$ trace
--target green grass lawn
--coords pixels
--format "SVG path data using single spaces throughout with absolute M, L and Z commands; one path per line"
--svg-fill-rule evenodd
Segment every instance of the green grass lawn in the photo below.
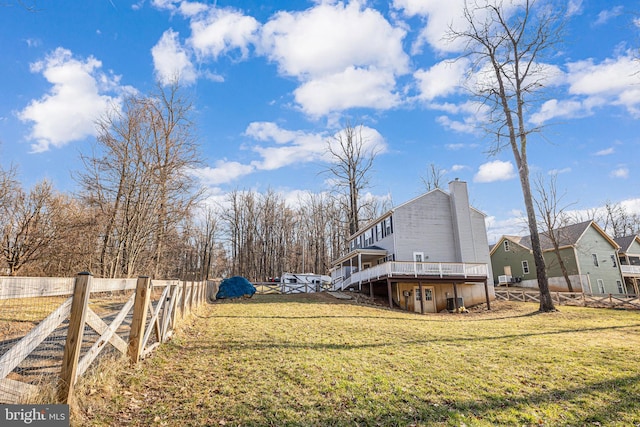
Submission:
M 78 425 L 259 426 L 390 426 L 595 425 L 640 426 L 640 312 L 560 306 L 560 312 L 539 314 L 535 304 L 515 303 L 495 303 L 495 310 L 456 315 L 448 314 L 421 315 L 342 302 L 325 295 L 259 295 L 250 300 L 217 303 L 205 307 L 165 345 L 136 367 L 118 372 L 114 382 L 79 398 L 81 409 L 75 421 Z

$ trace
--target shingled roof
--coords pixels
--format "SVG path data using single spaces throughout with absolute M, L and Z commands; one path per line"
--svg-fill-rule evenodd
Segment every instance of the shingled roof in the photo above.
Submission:
M 559 228 L 553 230 L 554 235 L 559 239 L 559 247 L 562 247 L 575 245 L 586 230 L 593 222 L 592 220 L 583 222 Z M 548 232 L 539 233 L 541 246 L 543 251 L 549 250 L 553 249 L 553 244 Z M 523 246 L 532 250 L 531 239 L 530 235 L 522 237 L 518 243 Z
M 621 252 L 627 252 L 630 248 L 633 242 L 638 236 L 636 235 L 628 235 L 630 236 L 626 236 L 613 239 L 621 248 Z

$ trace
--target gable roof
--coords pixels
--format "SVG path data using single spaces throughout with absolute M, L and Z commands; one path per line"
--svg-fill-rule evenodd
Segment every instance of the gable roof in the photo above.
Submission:
M 637 240 L 638 244 L 640 244 L 640 237 L 637 235 L 628 235 L 630 236 L 625 236 L 617 238 L 614 238 L 614 240 L 621 248 L 621 252 L 626 252 L 630 249 L 633 242 Z
M 504 241 L 509 241 L 524 248 L 524 249 L 531 250 L 531 248 L 521 243 L 521 242 L 523 238 L 519 236 L 511 235 L 503 235 L 498 241 L 498 242 L 493 245 L 490 246 L 490 256 L 492 256 L 497 249 L 498 248 L 502 246 Z
M 559 228 L 553 230 L 553 234 L 558 238 L 559 247 L 566 247 L 575 246 L 579 240 L 589 227 L 593 227 L 598 232 L 614 247 L 618 248 L 620 246 L 600 228 L 593 220 L 590 220 L 579 223 Z M 543 251 L 553 250 L 553 243 L 548 232 L 539 233 L 541 246 Z M 519 238 L 512 236 L 507 236 L 513 241 L 528 249 L 532 250 L 531 237 L 532 236 L 528 235 L 515 240 Z
M 349 236 L 348 239 L 350 240 L 362 234 L 370 229 L 376 224 L 388 217 L 392 215 L 395 211 L 413 203 L 423 198 L 428 197 L 436 193 L 440 193 L 450 198 L 452 194 L 438 187 L 427 192 L 417 196 L 394 207 L 393 207 L 381 215 L 365 224 L 355 233 Z M 470 205 L 469 206 L 470 210 L 476 212 L 486 218 L 486 214 Z

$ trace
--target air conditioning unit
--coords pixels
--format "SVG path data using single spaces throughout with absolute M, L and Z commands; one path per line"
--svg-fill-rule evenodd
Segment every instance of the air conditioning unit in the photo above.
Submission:
M 504 284 L 508 284 L 513 283 L 513 277 L 508 275 L 501 275 L 499 276 L 498 277 L 498 283 L 499 285 Z

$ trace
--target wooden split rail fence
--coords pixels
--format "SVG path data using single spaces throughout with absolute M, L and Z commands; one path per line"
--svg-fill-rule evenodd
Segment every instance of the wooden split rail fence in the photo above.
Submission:
M 39 390 L 37 386 L 21 380 L 20 366 L 28 364 L 24 361 L 37 350 L 42 353 L 43 342 L 56 330 L 59 337 L 53 341 L 64 341 L 63 354 L 51 354 L 53 345 L 48 346 L 46 359 L 53 365 L 53 375 L 46 380 L 39 378 L 38 383 L 54 381 L 59 402 L 68 403 L 72 397 L 77 379 L 85 373 L 92 363 L 108 347 L 127 356 L 133 365 L 170 338 L 178 320 L 178 314 L 182 318 L 207 300 L 207 287 L 211 291 L 217 285 L 213 282 L 183 282 L 176 280 L 151 280 L 148 276 L 135 279 L 98 279 L 87 273 L 81 273 L 75 279 L 29 278 L 0 277 L 0 304 L 10 300 L 21 301 L 22 307 L 28 307 L 29 302 L 39 297 L 68 297 L 52 312 L 19 340 L 4 340 L 8 345 L 0 347 L 0 397 L 0 403 L 22 403 Z M 103 318 L 89 305 L 93 296 L 97 299 L 104 294 L 122 296 L 111 316 Z M 2 321 L 11 321 L 11 313 L 3 312 Z M 35 359 L 45 359 L 41 354 Z
M 550 292 L 554 302 L 560 305 L 576 305 L 588 307 L 607 308 L 615 308 L 640 309 L 640 297 L 636 295 L 610 294 L 594 294 L 578 292 Z M 535 290 L 509 289 L 495 289 L 496 300 L 528 302 L 540 302 L 539 291 Z
M 334 290 L 331 285 L 323 284 L 293 283 L 271 282 L 252 282 L 256 289 L 256 294 L 289 294 L 308 293 L 328 291 Z

